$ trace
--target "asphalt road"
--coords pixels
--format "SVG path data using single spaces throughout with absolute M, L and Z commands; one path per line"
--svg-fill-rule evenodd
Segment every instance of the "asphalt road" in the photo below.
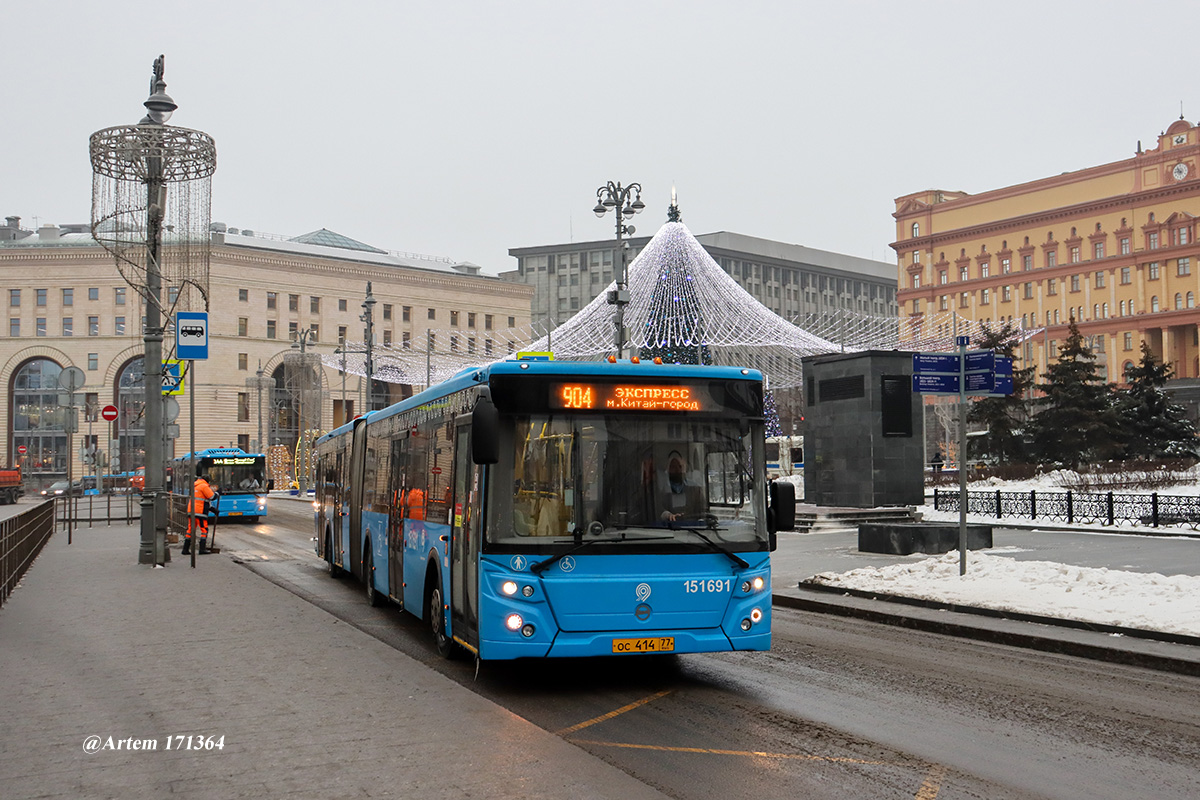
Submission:
M 775 608 L 773 650 L 767 653 L 476 664 L 438 659 L 423 624 L 394 608 L 370 609 L 357 582 L 329 578 L 311 550 L 311 508 L 301 501 L 273 501 L 269 521 L 254 525 L 222 525 L 217 529 L 218 557 L 232 556 L 259 574 L 517 714 L 561 736 L 650 785 L 678 798 L 990 798 L 1194 798 L 1200 785 L 1200 679 L 963 640 L 856 620 Z

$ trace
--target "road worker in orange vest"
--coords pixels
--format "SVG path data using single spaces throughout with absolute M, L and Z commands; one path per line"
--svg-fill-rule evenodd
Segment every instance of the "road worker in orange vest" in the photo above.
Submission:
M 192 542 L 192 532 L 196 531 L 199 538 L 199 553 L 207 553 L 208 541 L 208 522 L 209 510 L 212 502 L 218 495 L 210 485 L 204 472 L 198 470 L 194 485 L 193 495 L 189 503 L 189 525 L 182 551 L 183 555 L 189 554 Z

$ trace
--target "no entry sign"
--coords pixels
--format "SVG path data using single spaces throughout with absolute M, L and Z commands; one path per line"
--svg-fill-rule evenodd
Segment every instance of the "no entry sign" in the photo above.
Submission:
M 110 422 L 115 421 L 118 416 L 118 410 L 116 406 L 112 405 L 106 405 L 101 411 L 101 415 L 104 420 Z

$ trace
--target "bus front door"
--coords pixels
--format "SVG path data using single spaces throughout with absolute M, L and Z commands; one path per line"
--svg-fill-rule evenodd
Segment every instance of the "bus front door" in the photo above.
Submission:
M 472 462 L 470 442 L 471 430 L 469 423 L 458 426 L 456 433 L 454 484 L 451 513 L 451 578 L 450 597 L 452 634 L 458 639 L 474 647 L 478 647 L 478 589 L 479 523 L 481 506 L 480 467 Z

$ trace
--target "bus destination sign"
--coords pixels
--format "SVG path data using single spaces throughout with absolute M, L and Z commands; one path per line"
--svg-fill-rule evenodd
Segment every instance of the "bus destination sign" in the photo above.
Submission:
M 684 385 L 666 385 L 607 383 L 571 383 L 550 383 L 549 405 L 551 409 L 611 411 L 704 411 L 706 407 L 702 394 L 696 387 Z

